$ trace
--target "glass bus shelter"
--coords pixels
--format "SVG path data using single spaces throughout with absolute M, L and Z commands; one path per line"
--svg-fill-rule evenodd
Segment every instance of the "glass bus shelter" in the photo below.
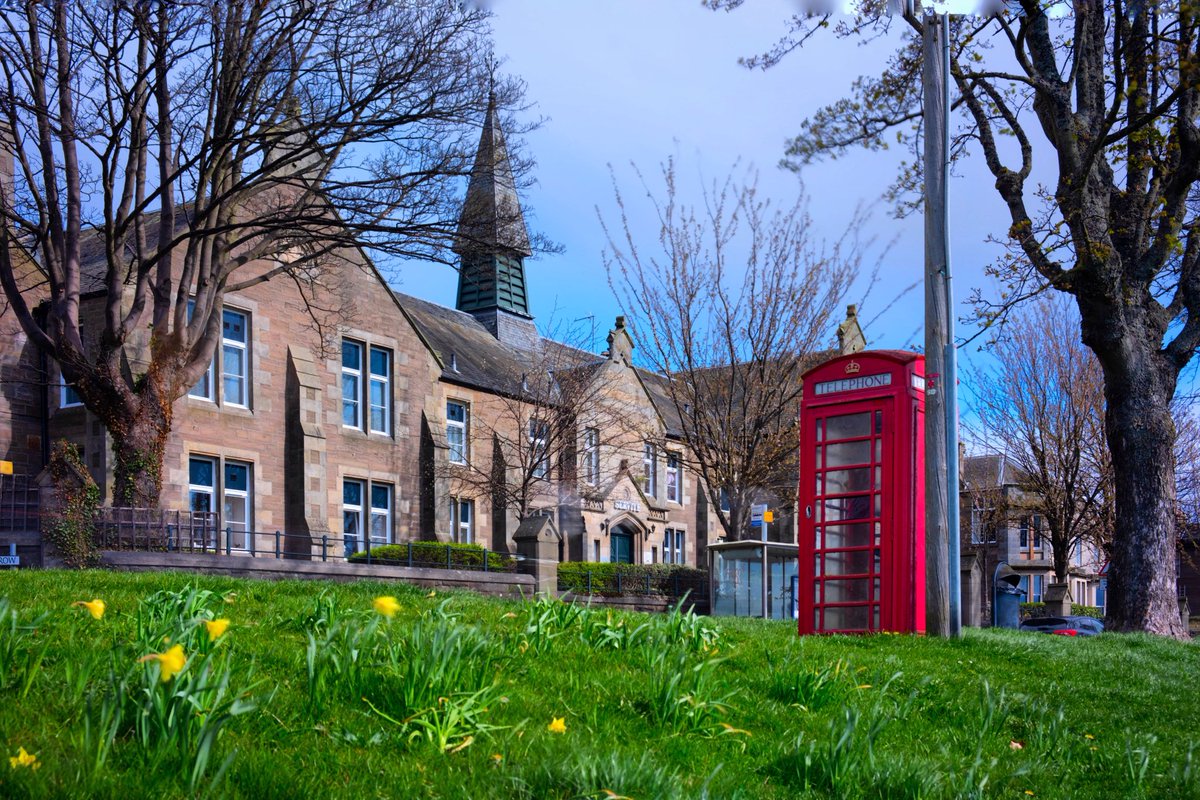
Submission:
M 743 540 L 717 543 L 708 545 L 710 585 L 710 613 L 714 616 L 745 616 L 778 619 L 796 619 L 798 615 L 798 554 L 796 544 Z

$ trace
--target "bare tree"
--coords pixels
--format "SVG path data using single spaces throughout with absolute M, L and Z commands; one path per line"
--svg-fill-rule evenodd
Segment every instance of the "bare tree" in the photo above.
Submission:
M 455 179 L 470 169 L 475 129 L 487 103 L 492 72 L 487 60 L 488 14 L 477 6 L 441 0 L 259 3 L 246 0 L 87 3 L 25 0 L 0 9 L 0 131 L 6 131 L 17 168 L 0 176 L 0 284 L 31 343 L 55 359 L 88 408 L 102 420 L 113 438 L 116 465 L 115 502 L 151 506 L 158 501 L 163 450 L 171 424 L 172 404 L 202 377 L 221 335 L 223 295 L 267 281 L 290 281 L 298 287 L 317 325 L 327 331 L 347 312 L 337 274 L 363 265 L 361 244 L 386 254 L 437 259 L 453 239 L 458 213 Z M 15 275 L 23 250 L 33 253 L 45 277 L 39 291 L 23 293 Z M 97 290 L 103 295 L 101 321 L 87 333 L 96 346 L 86 348 L 80 327 L 81 304 Z M 519 98 L 520 87 L 509 82 L 491 88 L 505 106 Z
M 997 319 L 1016 303 L 1049 288 L 1071 296 L 1079 309 L 1083 342 L 1096 354 L 1103 371 L 1108 441 L 1115 475 L 1115 528 L 1110 571 L 1109 626 L 1117 630 L 1145 630 L 1173 636 L 1186 636 L 1176 608 L 1174 443 L 1177 435 L 1170 408 L 1181 370 L 1192 360 L 1200 341 L 1200 208 L 1194 200 L 1200 175 L 1200 32 L 1194 4 L 1178 0 L 1149 3 L 1022 0 L 997 5 L 994 15 L 956 17 L 951 23 L 951 72 L 961 124 L 951 150 L 956 158 L 980 151 L 1006 209 L 1008 256 L 996 266 L 1007 286 L 999 301 L 981 303 L 984 322 Z M 841 20 L 797 14 L 776 48 L 745 63 L 765 69 L 828 28 L 837 38 L 872 39 L 893 23 L 907 30 L 882 76 L 858 78 L 848 96 L 807 118 L 786 152 L 795 166 L 857 146 L 881 150 L 896 137 L 915 152 L 893 190 L 897 199 L 911 199 L 922 178 L 915 154 L 921 138 L 921 20 L 911 15 L 892 21 L 882 0 L 857 3 L 855 17 Z M 1036 159 L 1045 159 L 1057 173 L 1053 187 L 1031 184 Z M 744 0 L 707 0 L 711 7 L 731 9 Z
M 749 523 L 749 505 L 760 491 L 773 489 L 793 498 L 796 490 L 797 417 L 801 386 L 800 377 L 832 339 L 833 321 L 862 262 L 861 246 L 849 235 L 828 249 L 812 238 L 803 194 L 791 207 L 777 208 L 758 196 L 753 179 L 739 184 L 733 176 L 705 191 L 702 208 L 680 204 L 673 161 L 662 168 L 663 187 L 659 196 L 641 178 L 658 231 L 656 246 L 637 242 L 623 192 L 616 187 L 620 226 L 605 226 L 609 246 L 604 256 L 610 283 L 629 315 L 646 365 L 664 377 L 664 390 L 680 420 L 691 466 L 715 502 L 723 491 L 727 503 L 712 503 L 729 539 L 739 539 Z
M 1047 298 L 1011 316 L 1002 336 L 992 347 L 993 364 L 973 370 L 971 381 L 980 427 L 979 436 L 990 449 L 1001 451 L 1011 466 L 1020 495 L 1003 514 L 1038 513 L 1046 522 L 1057 582 L 1067 581 L 1072 548 L 1084 541 L 1103 547 L 1111 541 L 1107 500 L 1112 496 L 1112 474 L 1103 426 L 1104 410 L 1103 377 L 1095 356 L 1078 340 L 1078 319 L 1070 304 L 1062 298 Z
M 598 490 L 616 477 L 621 468 L 620 452 L 632 456 L 651 435 L 650 407 L 636 404 L 606 383 L 601 373 L 605 366 L 595 355 L 570 343 L 583 337 L 546 335 L 534 348 L 518 352 L 507 364 L 492 363 L 495 391 L 478 398 L 472 408 L 470 437 L 479 445 L 439 469 L 458 491 L 491 499 L 494 507 L 523 519 L 532 514 L 579 502 L 592 486 Z M 595 431 L 595 441 L 587 441 L 588 431 Z

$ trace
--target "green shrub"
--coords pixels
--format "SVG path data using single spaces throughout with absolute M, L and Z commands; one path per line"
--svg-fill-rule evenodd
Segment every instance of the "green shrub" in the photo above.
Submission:
M 1022 602 L 1019 608 L 1019 615 L 1022 620 L 1037 617 L 1046 616 L 1046 606 L 1044 602 Z
M 406 566 L 410 564 L 409 555 L 411 546 L 411 563 L 413 567 L 482 569 L 486 553 L 487 569 L 500 571 L 511 570 L 515 562 L 511 556 L 486 550 L 477 544 L 446 543 L 424 541 L 401 544 L 381 545 L 370 549 L 370 563 Z M 359 550 L 348 558 L 349 563 L 368 563 L 368 552 Z M 449 566 L 446 560 L 449 552 Z
M 590 572 L 590 593 L 608 595 L 631 594 L 652 594 L 673 595 L 677 585 L 680 594 L 690 589 L 694 595 L 702 590 L 707 575 L 705 571 L 687 566 L 667 564 L 644 565 L 598 562 L 567 562 L 558 564 L 558 581 L 560 591 L 588 593 Z M 620 589 L 618 590 L 618 572 L 620 576 Z
M 1072 604 L 1072 615 L 1084 616 L 1102 620 L 1105 616 L 1102 608 L 1095 606 L 1091 606 L 1080 604 Z

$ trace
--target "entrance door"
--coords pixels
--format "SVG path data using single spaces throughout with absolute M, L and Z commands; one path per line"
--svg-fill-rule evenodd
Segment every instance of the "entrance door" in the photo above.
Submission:
M 633 558 L 632 535 L 622 532 L 613 532 L 610 537 L 611 541 L 611 554 L 610 561 L 613 563 L 633 563 Z
M 883 485 L 884 433 L 887 422 L 883 403 L 864 402 L 840 407 L 810 420 L 812 444 L 806 454 L 814 481 L 813 524 L 814 545 L 813 576 L 813 626 L 816 631 L 867 631 L 880 629 L 880 602 L 883 591 L 883 544 L 881 540 L 884 510 L 887 506 Z

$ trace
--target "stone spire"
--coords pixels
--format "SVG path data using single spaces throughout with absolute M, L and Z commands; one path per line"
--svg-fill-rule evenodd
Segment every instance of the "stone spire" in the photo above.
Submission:
M 523 260 L 531 254 L 529 239 L 497 111 L 494 91 L 489 96 L 488 108 L 459 223 L 454 250 L 461 258 L 457 304 L 459 310 L 470 313 L 495 328 L 495 312 L 500 311 L 530 319 Z

